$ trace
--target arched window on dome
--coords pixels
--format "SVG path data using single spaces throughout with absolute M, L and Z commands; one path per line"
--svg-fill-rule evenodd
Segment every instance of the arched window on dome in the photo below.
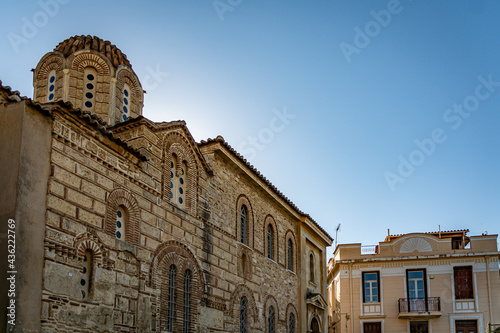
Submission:
M 115 235 L 117 239 L 125 241 L 125 226 L 128 215 L 126 208 L 123 206 L 119 206 L 116 212 L 116 228 Z
M 122 112 L 121 121 L 126 121 L 130 116 L 131 96 L 131 90 L 129 85 L 128 84 L 124 84 L 123 92 L 122 93 L 123 97 L 122 102 Z
M 82 109 L 92 111 L 94 110 L 95 102 L 96 87 L 97 83 L 97 73 L 95 69 L 91 67 L 87 67 L 84 71 L 84 75 L 83 98 L 83 104 Z
M 47 78 L 47 102 L 53 102 L 55 99 L 55 87 L 56 75 L 56 71 L 54 70 L 52 70 L 49 74 Z

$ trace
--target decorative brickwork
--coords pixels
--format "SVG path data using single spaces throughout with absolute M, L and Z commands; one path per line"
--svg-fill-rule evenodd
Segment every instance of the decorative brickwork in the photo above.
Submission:
M 232 294 L 228 311 L 228 315 L 232 320 L 234 327 L 239 327 L 240 311 L 240 302 L 242 297 L 245 297 L 247 302 L 247 314 L 248 324 L 250 329 L 249 332 L 253 332 L 252 329 L 257 328 L 258 322 L 258 313 L 256 304 L 253 296 L 253 292 L 245 285 L 239 283 L 236 288 Z
M 83 233 L 76 236 L 74 242 L 74 247 L 76 256 L 80 261 L 84 261 L 85 251 L 90 249 L 92 252 L 94 263 L 99 267 L 103 267 L 106 262 L 107 257 L 107 253 L 97 236 L 90 233 Z
M 159 331 L 166 331 L 168 322 L 169 298 L 171 290 L 169 290 L 170 283 L 169 276 L 169 271 L 172 265 L 175 267 L 175 290 L 176 294 L 175 305 L 175 319 L 173 332 L 180 332 L 182 329 L 184 309 L 184 274 L 188 269 L 192 275 L 191 282 L 192 284 L 189 303 L 191 308 L 190 331 L 194 331 L 198 318 L 200 309 L 199 308 L 203 295 L 204 285 L 200 268 L 194 256 L 186 246 L 176 241 L 170 241 L 163 244 L 156 250 L 150 270 L 151 274 L 151 283 L 153 288 L 160 288 L 160 294 L 157 303 L 157 311 L 160 315 L 159 326 Z
M 48 75 L 50 71 L 55 70 L 58 74 L 63 68 L 64 59 L 61 55 L 56 53 L 50 54 L 41 61 L 36 71 L 36 80 L 46 80 Z
M 134 245 L 138 245 L 140 237 L 140 212 L 138 204 L 135 198 L 127 190 L 121 189 L 116 189 L 109 194 L 107 202 L 105 224 L 104 229 L 107 234 L 115 238 L 116 224 L 116 213 L 120 205 L 126 208 L 127 214 L 125 224 L 125 241 Z
M 279 331 L 278 326 L 278 321 L 283 319 L 279 317 L 279 309 L 278 304 L 275 298 L 271 295 L 267 295 L 265 299 L 264 306 L 264 314 L 266 331 L 264 332 L 270 332 L 268 324 L 269 324 L 268 316 L 269 314 L 269 310 L 271 306 L 274 308 L 275 320 L 275 331 Z
M 111 73 L 110 65 L 108 63 L 107 59 L 98 53 L 90 51 L 80 51 L 80 53 L 75 53 L 74 58 L 72 62 L 71 69 L 76 70 L 79 72 L 83 73 L 84 69 L 88 67 L 92 67 L 96 70 L 99 75 L 110 75 Z
M 118 116 L 122 113 L 123 101 L 123 89 L 125 84 L 129 85 L 131 89 L 131 95 L 129 99 L 129 107 L 130 113 L 129 118 L 132 117 L 133 118 L 142 115 L 142 110 L 144 93 L 142 89 L 141 85 L 137 77 L 133 71 L 129 68 L 125 66 L 120 66 L 117 71 L 116 74 L 115 101 L 115 122 L 120 122 L 123 120 Z
M 293 304 L 289 303 L 286 308 L 286 314 L 285 321 L 287 329 L 285 331 L 286 333 L 290 333 L 289 327 L 290 323 L 290 316 L 293 315 L 295 330 L 295 332 L 299 332 L 298 327 L 299 329 L 300 325 L 298 321 L 299 319 L 298 313 L 297 309 Z

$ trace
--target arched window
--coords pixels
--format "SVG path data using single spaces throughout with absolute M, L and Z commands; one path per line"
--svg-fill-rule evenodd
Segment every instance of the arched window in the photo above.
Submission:
M 271 224 L 269 224 L 267 228 L 267 257 L 270 259 L 274 259 L 273 256 L 273 241 L 274 235 L 273 228 Z
M 55 88 L 56 72 L 57 71 L 53 70 L 49 73 L 48 77 L 47 86 L 47 102 L 51 102 L 54 101 L 55 97 Z
M 268 333 L 274 333 L 276 332 L 275 325 L 275 314 L 274 307 L 270 306 L 272 307 L 269 307 L 268 316 Z
M 310 259 L 310 281 L 314 283 L 315 282 L 314 267 L 314 256 L 311 252 L 310 256 L 309 261 Z
M 245 205 L 243 205 L 242 204 L 240 213 L 241 235 L 241 240 L 240 238 L 241 243 L 248 245 L 247 238 L 247 209 Z
M 124 84 L 124 87 L 122 92 L 123 96 L 123 98 L 122 103 L 123 101 L 122 110 L 122 116 L 120 120 L 125 121 L 129 118 L 130 114 L 130 112 L 131 90 L 129 84 Z
M 97 73 L 95 69 L 91 67 L 87 67 L 84 71 L 84 75 L 83 98 L 83 104 L 82 108 L 86 110 L 90 110 L 90 111 L 94 110 L 95 98 L 96 93 L 97 77 Z
M 242 297 L 240 300 L 240 333 L 247 333 L 247 301 L 245 297 Z
M 290 313 L 288 323 L 288 333 L 295 333 L 295 318 L 293 314 L 294 313 Z
M 91 250 L 86 250 L 84 256 L 83 261 L 84 263 L 82 273 L 83 273 L 80 281 L 81 287 L 81 291 L 82 299 L 87 300 L 89 299 L 89 296 L 91 289 L 90 290 L 91 284 L 92 272 L 93 262 L 93 258 Z
M 121 240 L 125 240 L 125 227 L 127 216 L 127 212 L 125 207 L 123 206 L 119 206 L 116 212 L 116 228 L 115 235 L 117 239 Z
M 191 277 L 192 275 L 190 270 L 186 270 L 185 274 L 184 275 L 184 304 L 183 325 L 183 333 L 187 333 L 189 332 L 190 322 L 190 306 L 191 284 Z
M 175 301 L 176 297 L 175 292 L 175 283 L 176 269 L 175 265 L 171 265 L 169 270 L 169 274 L 168 303 L 168 311 L 167 324 L 167 328 L 169 332 L 173 332 L 175 316 Z
M 291 239 L 288 239 L 288 259 L 287 266 L 288 270 L 293 271 L 293 244 Z
M 171 202 L 175 204 L 181 208 L 184 208 L 185 188 L 187 176 L 186 172 L 188 167 L 183 163 L 178 171 L 178 161 L 176 156 L 172 155 L 171 167 L 171 171 L 170 175 L 171 179 L 170 186 L 171 191 L 170 196 Z

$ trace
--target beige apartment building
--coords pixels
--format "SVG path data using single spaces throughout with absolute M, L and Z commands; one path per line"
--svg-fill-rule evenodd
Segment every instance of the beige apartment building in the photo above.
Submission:
M 221 137 L 200 142 L 195 141 L 184 121 L 153 122 L 143 116 L 144 90 L 126 55 L 113 44 L 94 36 L 73 36 L 62 42 L 42 57 L 33 71 L 34 99 L 27 98 L 0 83 L 0 186 L 4 191 L 0 201 L 0 235 L 15 232 L 16 249 L 7 255 L 7 237 L 0 237 L 1 268 L 7 267 L 7 257 L 14 281 L 7 284 L 6 268 L 0 271 L 0 332 L 88 333 L 105 332 L 169 332 L 181 333 L 277 332 L 327 332 L 326 248 L 333 241 L 321 226 L 295 205 Z M 2 292 L 11 286 L 13 293 Z
M 499 261 L 500 253 L 497 248 L 497 235 L 467 236 L 468 230 L 448 231 L 387 236 L 379 245 L 367 247 L 360 244 L 339 244 L 328 264 L 328 274 L 329 332 L 342 333 L 401 333 L 405 332 L 416 333 L 434 332 L 465 333 L 488 332 L 488 323 L 500 323 L 500 294 Z

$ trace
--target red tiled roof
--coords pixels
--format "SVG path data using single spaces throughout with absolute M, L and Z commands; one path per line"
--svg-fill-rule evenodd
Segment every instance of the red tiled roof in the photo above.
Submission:
M 113 44 L 109 41 L 100 38 L 95 36 L 86 35 L 81 35 L 79 36 L 73 36 L 61 42 L 55 47 L 54 51 L 59 51 L 66 57 L 67 57 L 77 51 L 82 50 L 93 50 L 101 53 L 107 57 L 115 67 L 124 64 L 130 67 L 132 67 L 125 54 Z

